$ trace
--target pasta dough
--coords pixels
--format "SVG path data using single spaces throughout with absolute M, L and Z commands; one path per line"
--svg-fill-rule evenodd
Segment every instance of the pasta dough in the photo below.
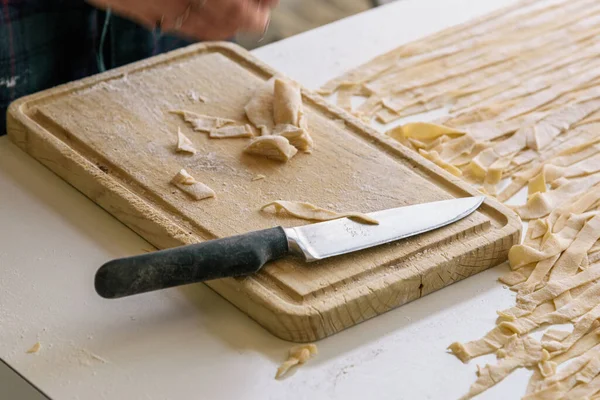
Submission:
M 262 136 L 256 138 L 245 147 L 244 152 L 250 154 L 264 156 L 268 158 L 284 162 L 286 162 L 290 159 L 297 153 L 297 149 L 289 143 L 289 142 L 285 137 L 279 136 Z
M 233 125 L 229 126 L 225 126 L 211 130 L 209 133 L 209 137 L 214 138 L 237 138 L 252 137 L 252 131 L 249 125 Z
M 237 121 L 229 119 L 198 114 L 187 111 L 176 110 L 170 112 L 182 116 L 186 122 L 190 123 L 195 131 L 198 131 L 208 133 L 210 138 L 245 138 L 253 136 L 252 130 L 249 125 L 243 124 Z
M 498 357 L 502 360 L 496 365 L 487 365 L 478 371 L 478 377 L 476 381 L 471 387 L 468 393 L 460 399 L 466 400 L 473 397 L 496 384 L 502 380 L 517 368 L 524 367 L 530 367 L 537 364 L 542 358 L 543 354 L 543 348 L 539 342 L 529 337 L 521 338 L 514 334 Z
M 272 206 L 274 207 L 276 212 L 283 210 L 295 217 L 308 220 L 319 221 L 325 221 L 342 218 L 349 218 L 357 221 L 358 222 L 377 225 L 378 221 L 365 214 L 353 212 L 339 213 L 318 207 L 309 203 L 278 200 L 265 205 L 260 209 L 263 210 Z
M 387 130 L 388 136 L 477 187 L 481 191 L 505 203 L 522 188 L 527 188 L 527 202 L 511 206 L 522 218 L 531 221 L 524 242 L 511 248 L 509 255 L 511 271 L 499 279 L 517 293 L 515 306 L 499 312 L 496 326 L 482 338 L 465 343 L 452 343 L 448 349 L 464 362 L 486 354 L 496 353 L 498 364 L 480 368 L 477 379 L 465 398 L 470 398 L 494 385 L 519 367 L 533 370 L 525 399 L 600 399 L 600 364 L 595 346 L 600 345 L 600 250 L 600 134 L 600 46 L 595 39 L 600 32 L 597 24 L 600 4 L 591 0 L 559 1 L 530 0 L 462 26 L 449 29 L 381 56 L 325 85 L 322 92 L 337 95 L 338 104 L 368 122 L 375 116 L 380 122 L 389 123 L 417 113 L 445 108 L 449 114 L 432 121 L 412 122 Z M 539 343 L 530 336 L 531 330 L 550 326 Z M 553 329 L 552 324 L 573 323 L 573 332 Z M 366 101 L 354 108 L 351 100 L 356 95 Z M 563 365 L 577 356 L 573 364 Z
M 273 134 L 285 137 L 290 143 L 292 145 L 300 151 L 309 152 L 312 150 L 313 145 L 313 141 L 311 137 L 305 129 L 297 127 L 293 125 L 281 124 L 276 126 Z
M 292 347 L 289 351 L 288 359 L 281 364 L 281 365 L 277 370 L 275 378 L 278 379 L 282 378 L 292 367 L 306 363 L 310 359 L 318 354 L 318 350 L 316 344 L 306 344 Z
M 209 133 L 210 131 L 218 129 L 230 125 L 234 125 L 239 123 L 233 120 L 224 118 L 209 116 L 181 110 L 177 110 L 175 111 L 171 111 L 171 113 L 176 114 L 182 116 L 185 121 L 191 124 L 194 130 Z
M 275 79 L 274 77 L 260 86 L 254 93 L 251 99 L 245 106 L 245 112 L 248 119 L 256 128 L 260 130 L 261 135 L 270 135 L 274 127 L 273 110 L 273 96 Z
M 207 186 L 202 183 L 195 180 L 185 169 L 181 169 L 173 178 L 171 182 L 178 188 L 186 193 L 191 197 L 196 200 L 201 200 L 213 197 L 215 197 L 215 192 Z
M 40 342 L 36 342 L 31 348 L 26 351 L 26 353 L 30 354 L 34 354 L 38 353 L 41 349 L 41 344 Z
M 273 115 L 274 124 L 285 124 L 300 127 L 300 118 L 302 114 L 302 101 L 300 89 L 297 85 L 292 83 L 289 81 L 278 78 L 276 78 L 274 82 Z
M 412 123 L 408 123 L 400 127 L 405 137 L 423 140 L 435 139 L 443 135 L 461 136 L 465 134 L 465 132 L 460 130 L 445 126 L 432 123 L 420 122 L 416 122 Z
M 436 151 L 431 151 L 429 152 L 422 149 L 419 152 L 421 155 L 433 162 L 440 167 L 444 169 L 452 174 L 456 176 L 461 176 L 462 172 L 456 167 L 444 161 L 439 155 Z
M 190 139 L 188 138 L 182 133 L 180 128 L 178 128 L 178 140 L 176 148 L 177 152 L 183 152 L 191 154 L 196 154 L 197 151 L 194 146 Z
M 313 150 L 314 142 L 309 132 L 307 119 L 304 114 L 300 87 L 296 84 L 284 79 L 275 77 L 265 83 L 255 91 L 252 98 L 245 107 L 245 111 L 248 118 L 256 128 L 260 130 L 262 136 L 284 136 L 290 144 L 298 150 L 309 153 Z

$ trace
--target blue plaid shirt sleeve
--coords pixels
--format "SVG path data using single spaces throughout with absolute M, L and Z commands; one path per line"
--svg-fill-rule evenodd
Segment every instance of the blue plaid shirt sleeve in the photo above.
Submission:
M 103 48 L 99 49 L 101 31 L 107 17 L 106 12 L 94 8 L 81 0 L 0 0 L 0 135 L 6 133 L 6 109 L 14 99 L 99 72 L 97 58 L 101 49 L 106 68 L 113 68 L 190 44 L 191 42 L 171 36 L 165 36 L 148 30 L 130 21 L 112 15 L 108 21 L 107 30 Z

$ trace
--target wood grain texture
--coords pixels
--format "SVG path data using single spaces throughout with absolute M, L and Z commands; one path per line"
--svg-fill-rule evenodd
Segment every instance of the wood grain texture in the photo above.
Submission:
M 313 154 L 299 154 L 286 164 L 241 153 L 247 139 L 215 140 L 193 130 L 168 110 L 179 109 L 245 121 L 243 107 L 257 86 L 277 73 L 237 46 L 220 42 L 195 45 L 20 99 L 9 107 L 8 130 L 11 140 L 158 248 L 166 248 L 280 225 L 287 227 L 307 223 L 293 218 L 282 218 L 259 210 L 262 205 L 277 199 L 304 201 L 341 211 L 369 212 L 399 206 L 478 194 L 470 186 L 361 123 L 355 118 L 303 88 L 302 92 L 307 118 L 316 145 Z M 507 260 L 508 249 L 520 239 L 521 223 L 516 214 L 489 198 L 477 212 L 450 226 L 409 239 L 352 254 L 310 264 L 288 259 L 269 264 L 257 275 L 245 278 L 212 281 L 207 284 L 281 339 L 302 342 L 318 340 Z M 171 177 L 182 168 L 217 191 L 217 199 L 194 202 L 169 184 Z M 200 151 L 194 156 L 174 153 L 178 126 Z M 195 101 L 188 94 L 191 89 L 208 99 L 206 103 Z M 260 173 L 265 179 L 252 181 Z

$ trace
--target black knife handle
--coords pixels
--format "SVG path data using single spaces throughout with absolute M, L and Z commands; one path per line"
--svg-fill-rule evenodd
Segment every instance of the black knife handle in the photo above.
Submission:
M 98 294 L 105 298 L 117 298 L 191 283 L 220 278 L 248 275 L 257 272 L 266 262 L 283 257 L 289 252 L 286 234 L 281 226 L 230 237 L 129 257 L 113 260 L 103 265 L 97 272 L 95 278 L 95 288 Z

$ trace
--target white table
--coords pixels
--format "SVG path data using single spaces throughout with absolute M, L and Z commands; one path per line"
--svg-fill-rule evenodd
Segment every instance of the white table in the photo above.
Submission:
M 285 357 L 290 344 L 276 338 L 201 283 L 109 302 L 96 295 L 92 283 L 95 270 L 108 259 L 140 253 L 151 246 L 69 185 L 15 147 L 5 137 L 0 139 L 0 357 L 55 400 L 72 399 L 323 399 L 452 399 L 464 394 L 475 378 L 475 361 L 466 366 L 444 350 L 452 341 L 477 339 L 494 326 L 495 310 L 511 306 L 514 295 L 495 281 L 507 267 L 494 268 L 319 342 L 320 355 L 283 382 L 273 379 L 276 368 Z M 257 50 L 256 55 L 275 68 L 313 89 L 348 69 L 397 46 L 513 2 L 509 0 L 403 0 Z M 518 398 L 524 391 L 528 373 L 520 370 L 480 398 Z M 44 348 L 36 355 L 24 353 L 38 340 Z M 10 382 L 0 382 L 0 399 L 5 395 Z M 493 356 L 476 362 L 492 361 Z

